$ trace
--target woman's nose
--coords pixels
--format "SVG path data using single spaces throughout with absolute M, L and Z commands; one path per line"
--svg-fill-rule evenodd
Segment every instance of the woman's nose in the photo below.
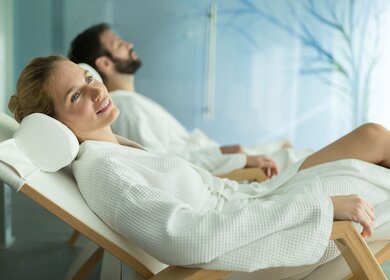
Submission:
M 98 102 L 103 95 L 103 90 L 98 87 L 93 86 L 89 85 L 87 85 L 87 89 L 86 89 L 91 98 L 93 102 Z

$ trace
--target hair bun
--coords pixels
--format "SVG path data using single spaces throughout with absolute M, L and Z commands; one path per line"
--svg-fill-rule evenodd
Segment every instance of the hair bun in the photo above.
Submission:
M 13 102 L 17 102 L 18 100 L 18 96 L 17 98 L 16 94 L 15 94 L 11 96 L 10 99 L 10 103 Z
M 10 99 L 8 105 L 9 110 L 13 113 L 15 120 L 20 123 L 21 121 L 21 115 L 19 111 L 20 111 L 20 101 L 17 95 L 15 94 L 10 97 Z

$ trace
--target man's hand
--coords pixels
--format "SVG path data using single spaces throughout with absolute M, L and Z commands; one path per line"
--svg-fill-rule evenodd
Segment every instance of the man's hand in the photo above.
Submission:
M 228 154 L 241 153 L 245 153 L 243 149 L 240 145 L 229 145 L 231 146 L 226 146 L 220 147 L 221 152 L 224 154 Z
M 247 156 L 247 162 L 246 167 L 260 167 L 264 172 L 269 179 L 275 175 L 278 175 L 278 171 L 275 162 L 271 159 L 265 156 Z
M 360 224 L 363 226 L 362 237 L 370 237 L 373 232 L 373 226 L 375 215 L 373 206 L 363 199 L 356 195 L 348 195 L 344 196 L 335 196 L 331 197 L 334 209 L 334 220 L 349 220 Z

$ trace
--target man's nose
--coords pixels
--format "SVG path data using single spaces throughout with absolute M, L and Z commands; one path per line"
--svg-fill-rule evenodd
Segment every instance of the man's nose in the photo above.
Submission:
M 133 49 L 134 45 L 130 42 L 126 42 L 126 46 L 129 50 L 132 49 Z

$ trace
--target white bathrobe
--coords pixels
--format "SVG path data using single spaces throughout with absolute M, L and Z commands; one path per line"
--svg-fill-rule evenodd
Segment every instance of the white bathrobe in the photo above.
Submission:
M 212 140 L 204 133 L 200 130 L 196 129 L 190 133 L 168 112 L 161 106 L 152 100 L 135 92 L 131 92 L 120 90 L 109 92 L 113 100 L 120 110 L 120 114 L 112 126 L 113 132 L 127 138 L 139 143 L 150 150 L 159 153 L 175 155 L 179 156 L 196 165 L 207 170 L 215 175 L 227 173 L 233 170 L 243 168 L 246 164 L 246 156 L 242 154 L 222 154 L 220 150 L 220 145 Z M 247 148 L 248 154 L 268 154 L 276 163 L 279 170 L 283 170 L 290 164 L 308 155 L 308 151 L 295 151 L 290 148 L 278 151 L 283 142 L 280 142 L 273 145 L 259 145 Z
M 376 206 L 376 226 L 390 220 L 389 194 L 390 170 L 357 160 L 344 160 L 320 165 L 297 173 L 301 161 L 291 166 L 280 175 L 263 183 L 240 184 L 236 182 L 211 176 L 209 172 L 193 165 L 178 157 L 157 155 L 143 150 L 105 142 L 87 141 L 81 145 L 79 154 L 73 165 L 74 173 L 82 194 L 90 208 L 107 224 L 125 237 L 136 242 L 143 249 L 162 262 L 173 265 L 195 266 L 213 269 L 240 271 L 228 276 L 229 279 L 277 279 L 294 276 L 299 278 L 313 270 L 316 266 L 337 256 L 338 252 L 333 242 L 329 241 L 333 217 L 333 208 L 329 195 L 358 194 Z

